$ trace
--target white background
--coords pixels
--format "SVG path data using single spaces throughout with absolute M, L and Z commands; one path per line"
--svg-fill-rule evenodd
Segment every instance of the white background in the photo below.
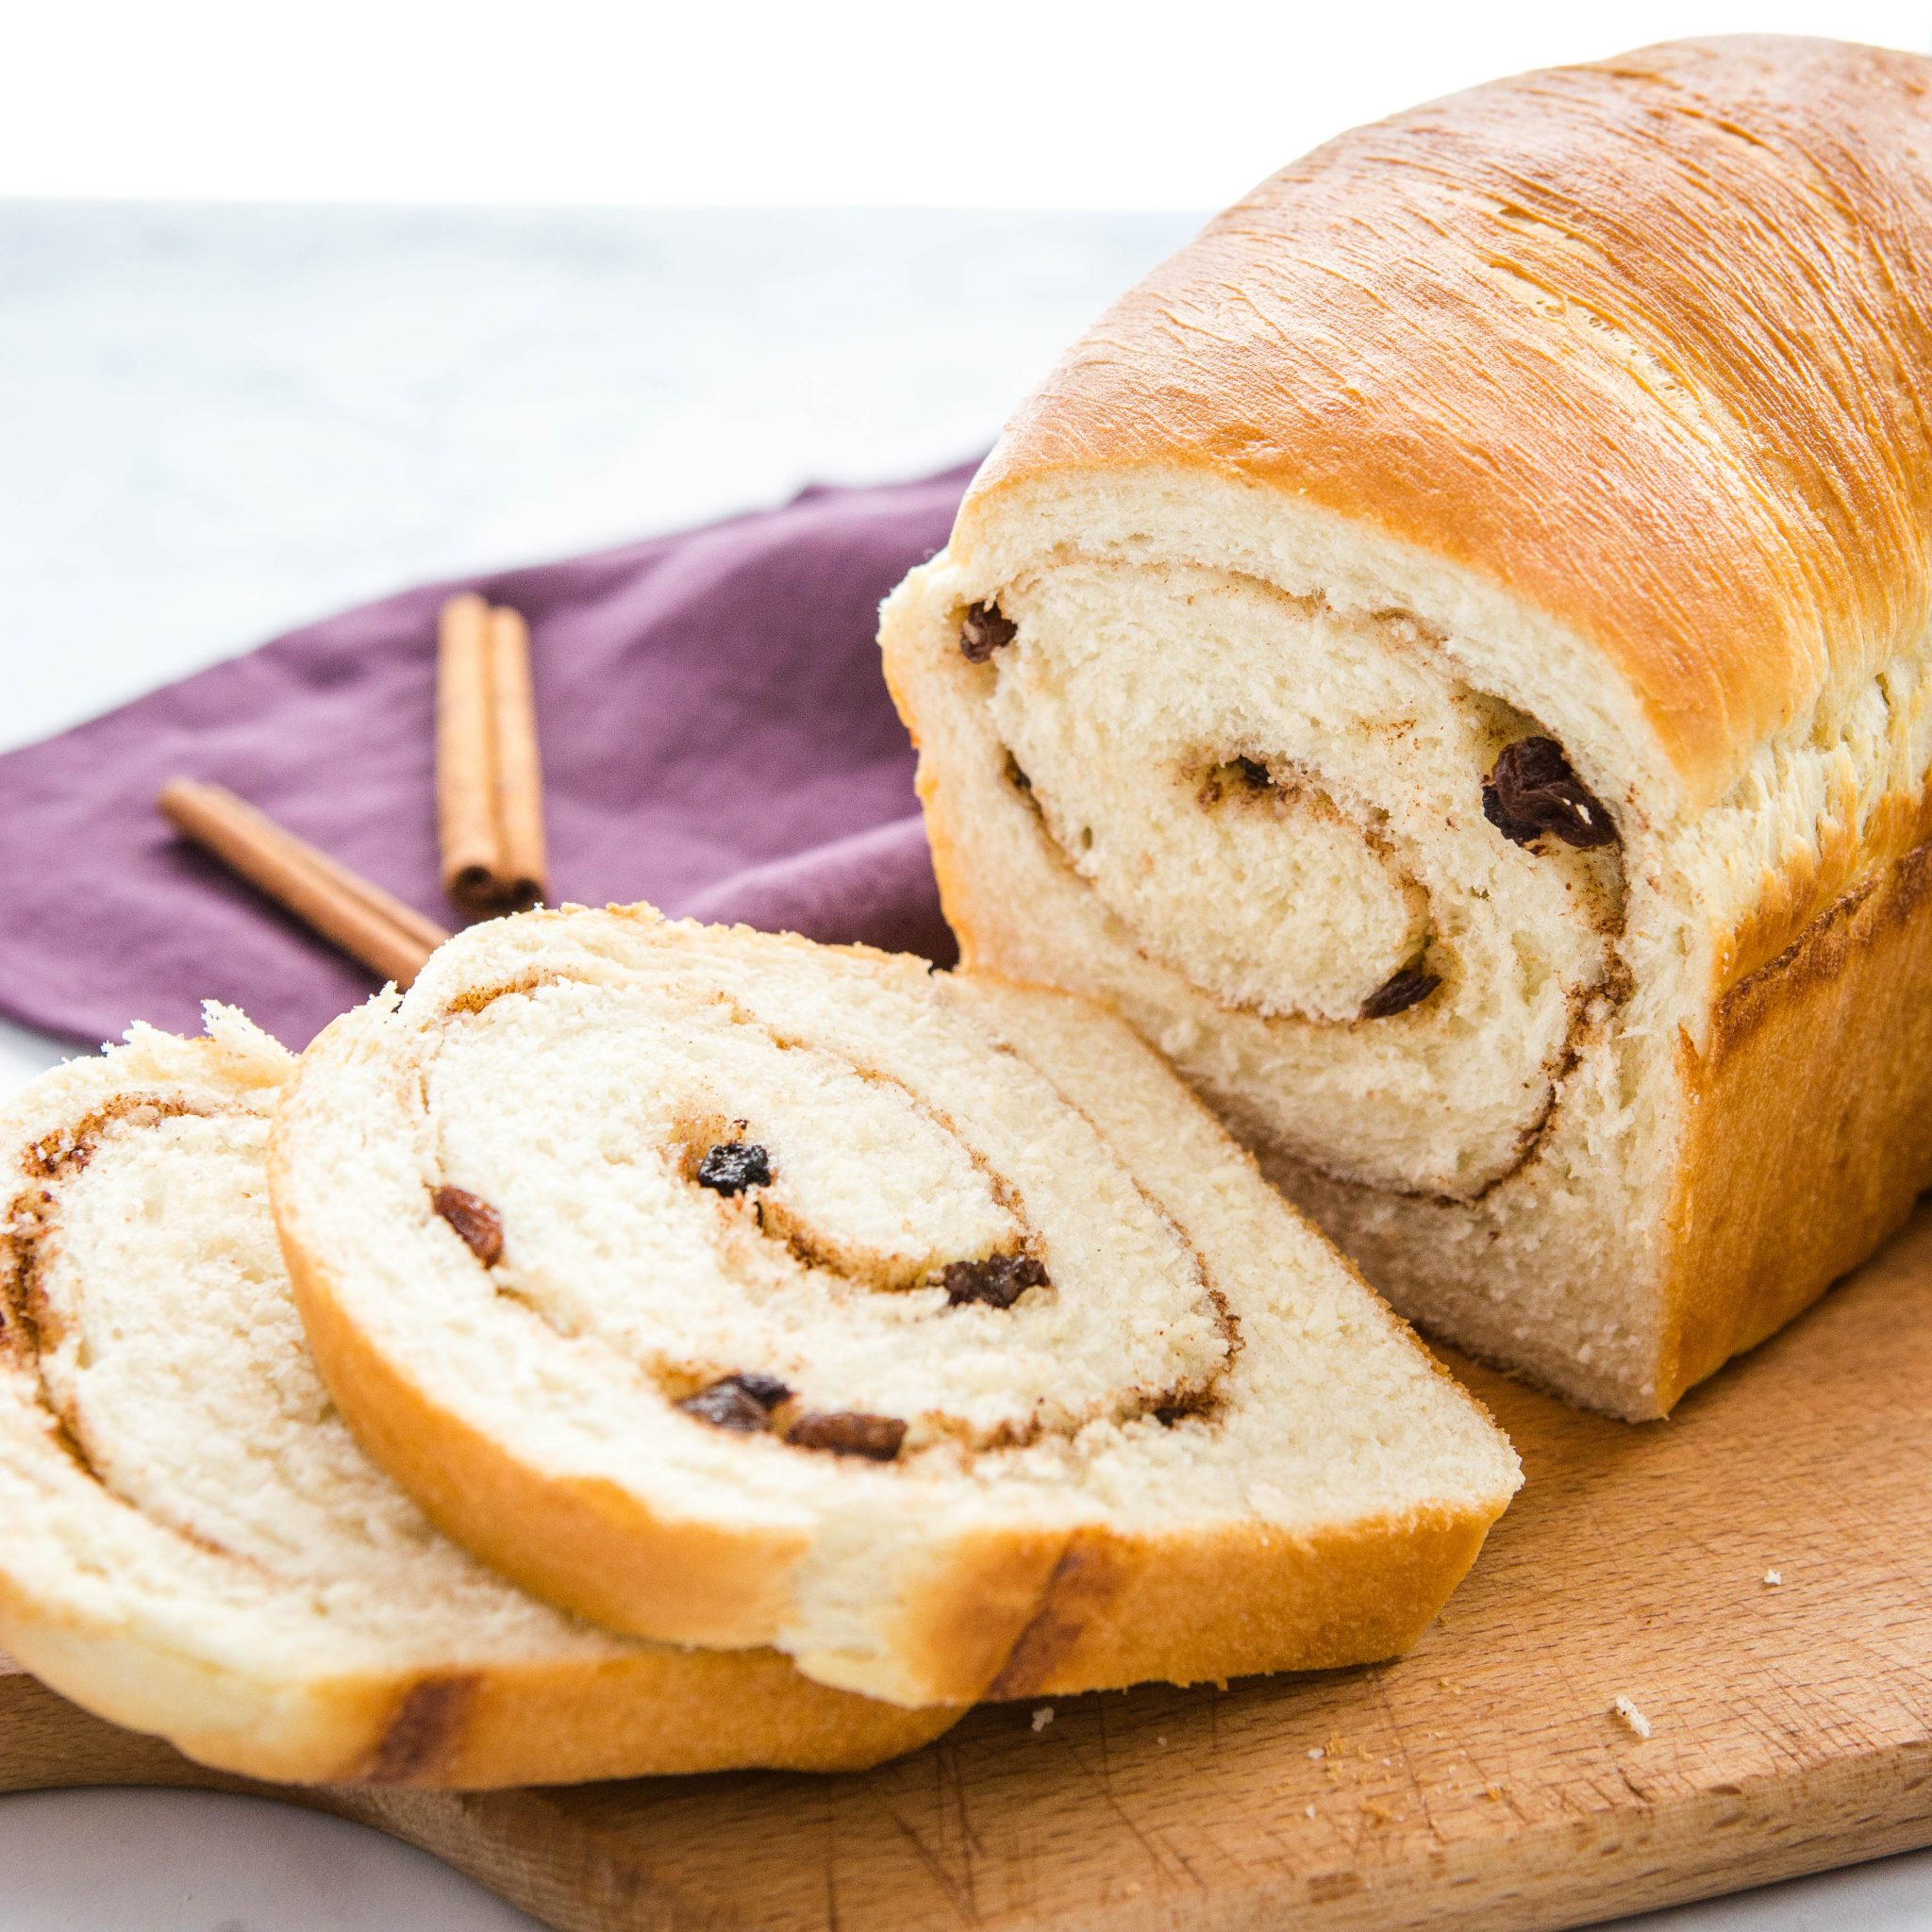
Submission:
M 329 608 L 442 573 L 597 544 L 778 496 L 808 477 L 904 474 L 970 455 L 1055 349 L 1108 294 L 1186 234 L 1186 215 L 1002 214 L 986 210 L 1206 210 L 1336 129 L 1495 74 L 1693 31 L 1810 30 L 1932 49 L 1932 7 L 1879 4 L 1305 7 L 1174 0 L 1162 8 L 974 0 L 957 6 L 523 5 L 0 4 L 0 196 L 274 203 L 479 204 L 475 211 L 0 208 L 0 576 L 8 586 L 0 743 L 18 742 Z M 0 1801 L 1 1932 L 339 1932 L 389 1926 L 474 1932 L 525 1923 L 425 1857 L 338 1823 L 242 1800 L 93 1792 Z M 1932 1927 L 1932 1854 L 1671 1916 L 1675 1932 Z M 52 1057 L 52 1045 L 0 1027 L 0 1088 Z M 622 207 L 819 211 L 630 216 Z
M 697 0 L 671 6 L 594 0 L 330 0 L 326 7 L 218 0 L 29 6 L 9 1 L 5 114 L 0 114 L 0 192 L 158 197 L 735 205 L 1211 208 L 1337 129 L 1513 70 L 1609 54 L 1657 39 L 1713 32 L 1804 32 L 1932 48 L 1932 7 L 1893 0 L 1631 0 L 1621 6 L 1194 0 L 1069 4 L 1062 0 L 819 0 L 819 5 Z

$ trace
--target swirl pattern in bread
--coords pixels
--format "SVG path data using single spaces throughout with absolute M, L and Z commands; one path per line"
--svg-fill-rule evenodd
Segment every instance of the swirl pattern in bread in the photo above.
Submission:
M 334 1393 L 375 1455 L 446 1529 L 536 1591 L 609 1626 L 701 1644 L 774 1643 L 824 1681 L 911 1705 L 1361 1660 L 1405 1647 L 1459 1576 L 1516 1482 L 1513 1457 L 1491 1426 L 1125 1027 L 1064 997 L 935 975 L 920 960 L 667 922 L 639 908 L 533 915 L 471 930 L 440 952 L 409 992 L 342 1019 L 312 1047 L 275 1126 L 275 1201 L 312 1344 Z

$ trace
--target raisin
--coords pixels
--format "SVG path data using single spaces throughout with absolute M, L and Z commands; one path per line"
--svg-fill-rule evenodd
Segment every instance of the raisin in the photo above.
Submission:
M 787 1433 L 786 1441 L 794 1446 L 889 1462 L 897 1457 L 908 1425 L 904 1421 L 880 1415 L 858 1412 L 807 1413 L 794 1421 Z
M 1234 765 L 1250 787 L 1257 790 L 1267 789 L 1272 783 L 1272 777 L 1265 763 L 1241 754 L 1233 760 Z
M 1588 849 L 1615 844 L 1620 837 L 1604 806 L 1576 777 L 1558 741 L 1537 735 L 1506 746 L 1482 787 L 1484 817 L 1511 841 L 1526 846 L 1544 832 L 1552 832 L 1573 847 Z
M 770 1411 L 791 1395 L 786 1385 L 774 1377 L 754 1372 L 723 1376 L 676 1405 L 682 1411 L 715 1426 L 740 1432 L 762 1432 L 770 1426 Z
M 695 1174 L 698 1184 L 728 1197 L 739 1194 L 750 1187 L 769 1184 L 773 1176 L 768 1152 L 762 1145 L 739 1141 L 716 1143 L 704 1156 Z
M 436 1212 L 448 1223 L 485 1267 L 493 1266 L 502 1257 L 504 1236 L 501 1217 L 493 1208 L 475 1193 L 445 1184 L 435 1189 L 431 1198 Z
M 1361 1019 L 1374 1020 L 1391 1016 L 1417 1005 L 1429 996 L 1441 983 L 1440 976 L 1417 967 L 1406 967 L 1395 974 L 1364 1001 L 1360 1013 Z
M 995 651 L 1011 642 L 1017 632 L 1016 623 L 1005 616 L 996 602 L 989 600 L 968 609 L 962 619 L 959 635 L 959 650 L 968 661 L 977 664 L 987 662 Z
M 776 1377 L 758 1372 L 741 1372 L 724 1379 L 734 1381 L 769 1410 L 789 1399 L 791 1391 L 784 1382 Z
M 996 1254 L 981 1260 L 950 1262 L 942 1271 L 941 1279 L 950 1306 L 979 1302 L 999 1309 L 1008 1307 L 1029 1288 L 1048 1285 L 1049 1276 L 1041 1263 L 1031 1256 Z

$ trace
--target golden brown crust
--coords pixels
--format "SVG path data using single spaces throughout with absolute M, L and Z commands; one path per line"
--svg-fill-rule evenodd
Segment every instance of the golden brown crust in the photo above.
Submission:
M 346 1675 L 291 1687 L 186 1657 L 123 1620 L 86 1619 L 41 1601 L 0 1575 L 0 1635 L 9 1652 L 63 1696 L 114 1722 L 161 1733 L 189 1757 L 233 1774 L 289 1783 L 394 1783 L 475 1790 L 749 1768 L 832 1772 L 864 1768 L 928 1742 L 958 1720 L 958 1709 L 909 1710 L 815 1684 L 772 1649 L 698 1652 L 642 1646 L 625 1655 L 565 1657 L 443 1672 Z
M 1932 430 L 1924 398 L 1932 331 L 1932 62 L 1913 55 L 1821 41 L 1758 37 L 1667 44 L 1603 62 L 1504 80 L 1345 135 L 1264 183 L 1111 308 L 1014 418 L 962 509 L 961 537 L 1001 494 L 1058 473 L 1179 468 L 1275 491 L 1439 557 L 1501 586 L 1593 644 L 1630 687 L 1695 806 L 1714 796 L 1761 741 L 1810 709 L 1826 681 L 1860 681 L 1923 628 L 1932 591 Z
M 595 1666 L 551 1666 L 545 1673 L 490 1674 L 482 1677 L 455 1763 L 461 1786 L 531 1783 L 530 1765 L 575 1764 L 568 1781 L 652 1774 L 762 1768 L 829 1772 L 862 1769 L 923 1745 L 950 1728 L 962 1713 L 951 1708 L 908 1709 L 836 1690 L 806 1678 L 788 1658 L 774 1650 L 683 1651 L 662 1648 Z M 558 1781 L 553 1770 L 534 1774 Z
M 1714 988 L 1724 994 L 1798 945 L 1819 923 L 1836 918 L 1847 901 L 1873 888 L 1894 863 L 1932 839 L 1932 788 L 1918 795 L 1895 791 L 1879 798 L 1864 814 L 1862 831 L 1855 782 L 1849 774 L 1837 774 L 1821 813 L 1818 850 L 1805 848 L 1763 878 L 1757 898 L 1739 924 L 1720 941 L 1713 977 Z
M 1668 1332 L 1658 1376 L 1659 1413 L 1730 1356 L 1774 1332 L 1902 1224 L 1932 1170 L 1932 844 L 1921 844 L 1841 898 L 1776 959 L 1739 982 L 1720 1000 L 1705 1051 L 1682 1043 L 1678 1059 L 1691 1121 L 1671 1219 Z
M 1008 1530 L 968 1538 L 949 1553 L 946 1573 L 926 1580 L 893 1625 L 891 1649 L 905 1661 L 904 1674 L 943 1703 L 971 1703 L 991 1694 L 987 1688 L 1006 1667 L 1013 1649 L 1039 1613 L 1068 1542 L 1064 1532 Z
M 1472 1565 L 1507 1497 L 1488 1509 L 1436 1509 L 1402 1518 L 1335 1526 L 1300 1538 L 1255 1523 L 1208 1533 L 1137 1538 L 1104 1530 L 1083 1532 L 1068 1546 L 1034 1619 L 986 1694 L 1016 1699 L 1148 1681 L 1214 1681 L 1279 1669 L 1322 1669 L 1393 1657 L 1409 1650 Z

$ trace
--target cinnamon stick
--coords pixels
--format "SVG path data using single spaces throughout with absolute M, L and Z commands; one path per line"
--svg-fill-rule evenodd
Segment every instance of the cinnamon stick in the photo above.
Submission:
M 162 788 L 158 808 L 176 829 L 329 941 L 382 977 L 407 988 L 430 953 L 450 935 L 430 920 L 289 831 L 225 788 L 178 777 Z
M 490 611 L 491 668 L 494 719 L 496 808 L 504 894 L 510 905 L 520 908 L 534 905 L 546 896 L 547 858 L 542 808 L 542 784 L 536 724 L 527 626 L 521 613 L 501 606 Z
M 539 758 L 526 625 L 513 609 L 491 608 L 475 593 L 462 593 L 445 602 L 439 622 L 437 727 L 437 786 L 442 876 L 445 892 L 465 912 L 478 916 L 527 908 L 546 896 L 547 870 Z
M 478 594 L 467 593 L 447 599 L 440 613 L 436 708 L 436 780 L 442 884 L 447 896 L 466 909 L 487 908 L 497 856 L 488 606 Z

